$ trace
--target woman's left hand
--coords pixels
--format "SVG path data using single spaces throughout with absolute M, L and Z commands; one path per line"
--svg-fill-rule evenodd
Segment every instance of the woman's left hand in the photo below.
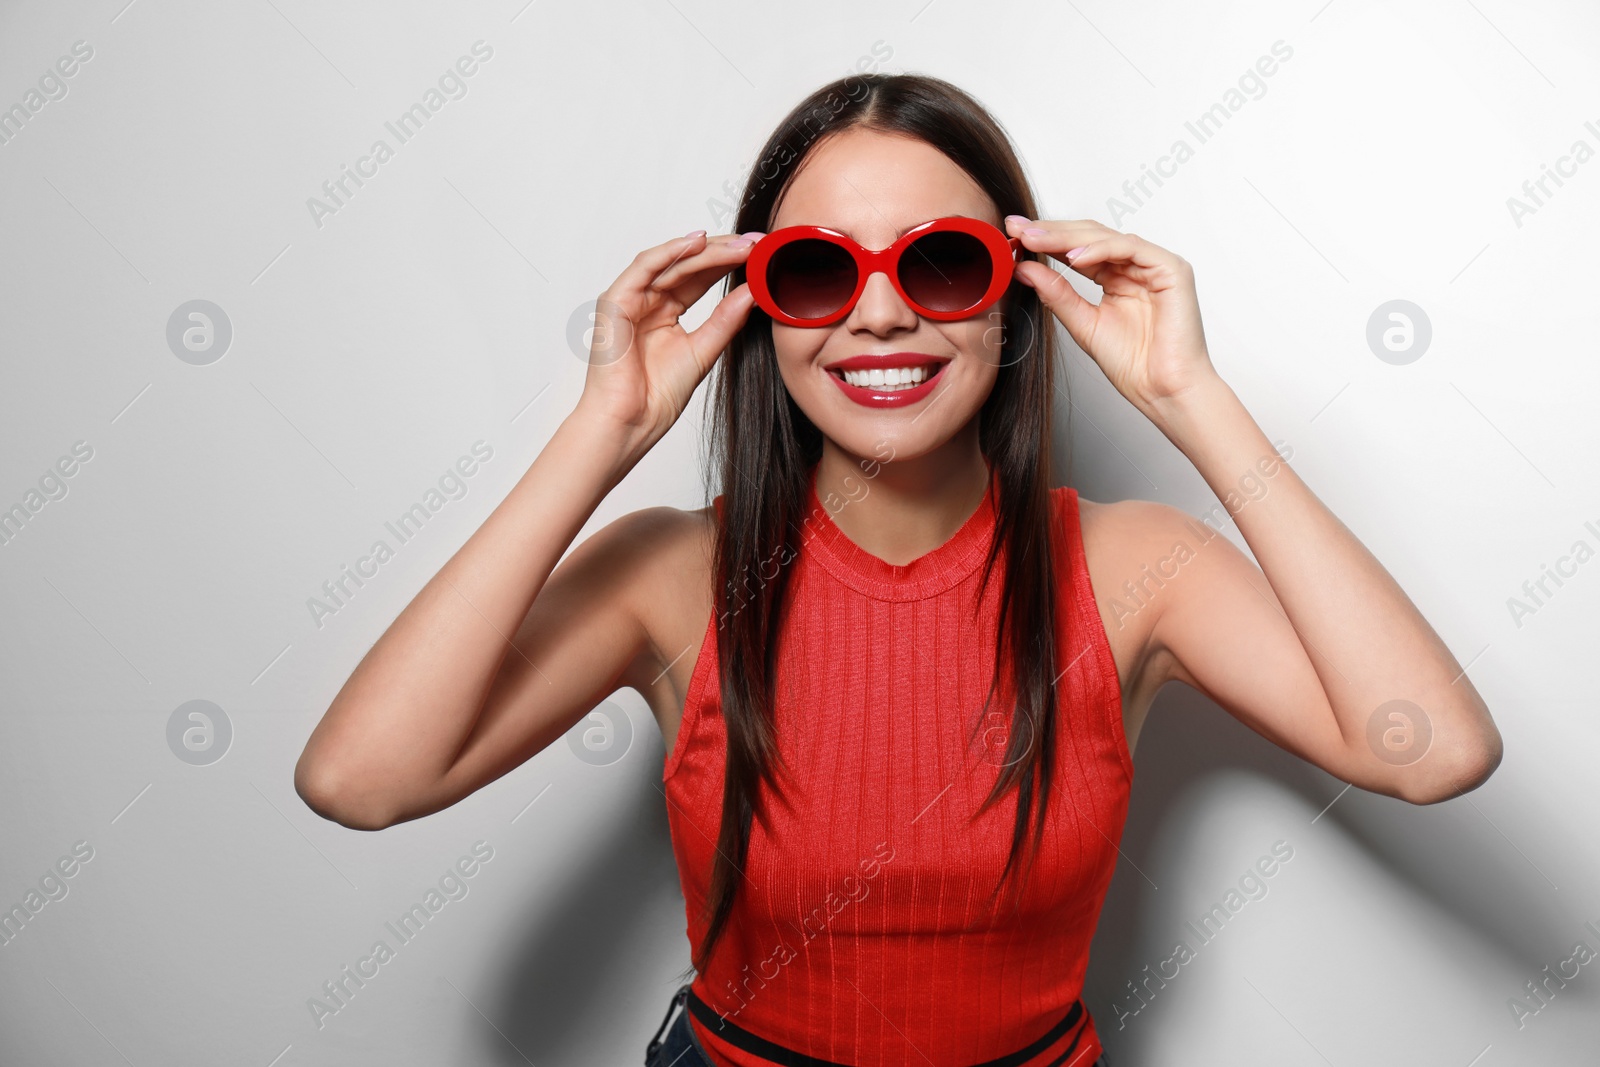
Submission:
M 1026 260 L 1016 265 L 1016 279 L 1036 289 L 1040 298 L 1125 398 L 1147 414 L 1216 375 L 1206 347 L 1191 266 L 1186 260 L 1135 235 L 1116 231 L 1093 220 L 1033 221 L 1010 215 L 1005 222 L 1008 236 L 1020 237 L 1023 247 L 1061 261 L 1101 287 L 1104 293 L 1099 305 L 1082 298 L 1065 277 L 1043 263 Z

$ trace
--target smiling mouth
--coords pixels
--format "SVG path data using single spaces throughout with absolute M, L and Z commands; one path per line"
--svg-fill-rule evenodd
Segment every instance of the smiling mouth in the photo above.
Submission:
M 938 376 L 946 363 L 940 362 L 896 367 L 848 369 L 839 367 L 829 368 L 829 372 L 847 384 L 856 387 L 891 392 L 911 389 Z

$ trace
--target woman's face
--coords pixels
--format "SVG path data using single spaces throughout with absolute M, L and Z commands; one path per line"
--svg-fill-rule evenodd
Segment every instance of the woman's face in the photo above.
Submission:
M 1010 296 L 971 318 L 953 321 L 926 320 L 903 301 L 885 274 L 871 274 L 859 301 L 844 319 L 820 328 L 791 327 L 774 321 L 771 326 L 780 374 L 796 404 L 827 439 L 853 457 L 906 460 L 931 453 L 971 425 L 995 382 L 1001 357 L 1003 314 Z M 995 205 L 973 179 L 933 146 L 909 137 L 853 128 L 823 140 L 809 154 L 783 196 L 769 229 L 804 224 L 823 226 L 847 234 L 866 249 L 885 249 L 905 230 L 935 218 L 960 214 L 1003 226 Z M 911 353 L 937 362 L 920 373 L 939 371 L 930 391 L 915 402 L 889 407 L 867 406 L 838 386 L 843 374 L 831 368 L 852 356 Z

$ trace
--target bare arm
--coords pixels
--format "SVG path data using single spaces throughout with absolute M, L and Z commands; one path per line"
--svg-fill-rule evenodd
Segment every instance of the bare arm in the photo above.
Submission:
M 686 334 L 677 318 L 744 257 L 750 244 L 695 234 L 647 249 L 601 296 L 605 328 L 597 330 L 582 398 L 505 500 L 405 608 L 357 666 L 313 732 L 295 768 L 295 789 L 314 811 L 351 828 L 377 829 L 443 808 L 507 772 L 549 744 L 657 654 L 627 579 L 644 571 L 664 539 L 656 536 L 680 512 L 655 508 L 623 517 L 581 545 L 552 575 L 555 565 L 604 497 L 671 426 L 753 303 L 744 285 L 725 296 L 703 326 Z
M 1213 367 L 1205 344 L 1192 267 L 1186 260 L 1133 234 L 1119 233 L 1094 220 L 1034 221 L 1007 219 L 1028 250 L 1047 253 L 1103 289 L 1098 305 L 1079 295 L 1063 276 L 1041 263 L 1026 260 L 1016 266 L 1017 279 L 1031 286 L 1121 393 L 1181 450 L 1232 513 L 1259 566 L 1221 536 L 1195 541 L 1195 523 L 1165 505 L 1139 505 L 1146 559 L 1165 584 L 1152 582 L 1157 609 L 1147 651 L 1166 674 L 1199 689 L 1264 736 L 1347 782 L 1418 804 L 1442 801 L 1483 783 L 1502 759 L 1502 740 L 1485 703 L 1443 642 L 1388 572 L 1275 452 L 1264 433 Z M 1265 493 L 1238 502 L 1241 490 L 1264 483 Z
M 1151 520 L 1173 542 L 1186 539 L 1197 547 L 1193 555 L 1172 565 L 1178 575 L 1157 596 L 1154 644 L 1174 654 L 1172 676 L 1204 692 L 1264 736 L 1349 783 L 1418 804 L 1444 801 L 1480 785 L 1501 761 L 1502 741 L 1484 702 L 1448 648 L 1384 567 L 1278 455 L 1233 392 L 1217 378 L 1170 405 L 1158 423 L 1192 461 L 1226 505 L 1261 565 L 1257 566 L 1220 534 L 1209 544 L 1194 539 L 1195 522 L 1175 509 L 1156 504 Z
M 487 712 L 491 722 L 517 716 L 520 736 L 499 735 L 502 760 L 488 760 L 480 742 L 475 763 L 500 763 L 496 777 L 542 749 L 603 697 L 623 665 L 644 650 L 639 628 L 625 599 L 601 586 L 587 606 L 590 617 L 612 623 L 591 655 L 571 657 L 559 668 L 539 643 L 513 652 L 510 640 L 550 577 L 554 564 L 613 484 L 622 459 L 617 441 L 607 440 L 601 424 L 569 416 L 504 501 L 406 607 L 358 665 L 313 732 L 296 767 L 296 788 L 313 810 L 353 828 L 377 829 L 422 813 L 454 766 Z M 616 523 L 583 545 L 562 568 L 567 585 L 595 587 L 592 572 L 578 556 L 616 555 L 621 531 Z M 485 707 L 492 689 L 501 697 L 493 710 Z

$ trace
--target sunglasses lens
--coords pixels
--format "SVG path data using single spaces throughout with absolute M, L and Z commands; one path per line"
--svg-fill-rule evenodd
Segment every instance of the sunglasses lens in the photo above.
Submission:
M 785 244 L 774 253 L 767 266 L 767 283 L 774 302 L 785 314 L 802 319 L 822 318 L 842 308 L 855 290 L 858 278 L 856 262 L 845 248 L 831 242 L 813 238 L 805 238 Z
M 974 235 L 957 231 L 937 231 L 917 239 L 903 253 L 899 262 L 899 281 L 907 295 L 927 309 L 939 312 L 958 312 L 973 307 L 987 291 L 993 278 L 994 267 L 988 247 Z

